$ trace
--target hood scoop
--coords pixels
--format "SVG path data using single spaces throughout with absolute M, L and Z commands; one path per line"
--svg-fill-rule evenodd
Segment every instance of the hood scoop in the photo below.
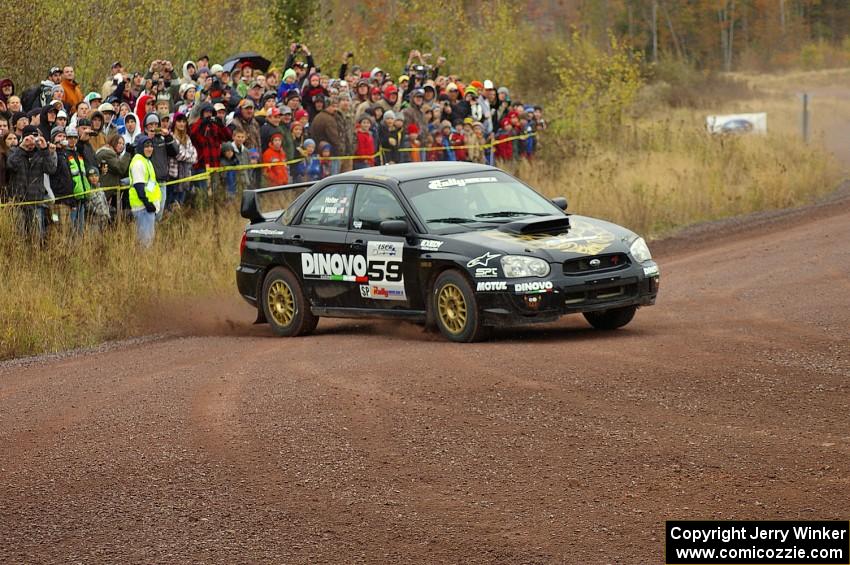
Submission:
M 514 234 L 561 233 L 570 228 L 569 216 L 564 216 L 552 215 L 554 216 L 534 217 L 529 217 L 510 222 L 499 226 L 498 231 Z

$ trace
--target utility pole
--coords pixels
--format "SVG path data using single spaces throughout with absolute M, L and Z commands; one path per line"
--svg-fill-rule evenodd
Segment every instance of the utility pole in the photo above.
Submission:
M 802 95 L 802 110 L 801 123 L 802 135 L 804 143 L 808 144 L 809 140 L 809 95 L 805 91 Z

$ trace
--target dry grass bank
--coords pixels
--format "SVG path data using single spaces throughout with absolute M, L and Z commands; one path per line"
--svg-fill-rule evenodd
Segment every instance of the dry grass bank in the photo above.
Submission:
M 8 210 L 0 210 L 0 270 L 4 275 L 4 290 L 0 297 L 0 359 L 97 344 L 107 340 L 135 335 L 143 328 L 150 304 L 161 301 L 173 304 L 181 298 L 233 290 L 235 267 L 238 261 L 238 244 L 244 222 L 233 207 L 222 209 L 221 213 L 196 214 L 192 217 L 175 215 L 159 226 L 155 245 L 148 251 L 137 249 L 133 224 L 118 226 L 103 234 L 90 233 L 85 238 L 70 238 L 68 234 L 54 233 L 44 247 L 35 247 L 20 239 Z

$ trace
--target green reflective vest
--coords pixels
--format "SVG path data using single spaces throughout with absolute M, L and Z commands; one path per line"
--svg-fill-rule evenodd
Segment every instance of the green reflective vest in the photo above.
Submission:
M 151 161 L 141 154 L 136 154 L 131 161 L 129 174 L 130 186 L 128 193 L 130 207 L 132 211 L 143 210 L 144 206 L 136 191 L 135 184 L 144 182 L 147 199 L 156 206 L 159 211 L 162 194 L 160 186 L 157 182 L 155 171 Z M 133 171 L 139 160 L 143 161 L 145 172 L 145 178 L 134 178 Z
M 67 154 L 68 162 L 73 184 L 73 190 L 74 198 L 80 200 L 84 200 L 88 198 L 88 191 L 92 189 L 87 177 L 87 173 L 83 157 L 72 151 Z

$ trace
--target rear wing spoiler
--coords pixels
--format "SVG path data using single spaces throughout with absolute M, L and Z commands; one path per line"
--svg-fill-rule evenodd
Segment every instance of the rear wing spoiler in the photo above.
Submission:
M 283 209 L 264 212 L 260 210 L 259 201 L 259 197 L 265 194 L 311 187 L 318 181 L 304 182 L 250 190 L 244 190 L 242 194 L 241 207 L 241 216 L 247 219 L 253 224 L 273 220 L 279 216 Z

